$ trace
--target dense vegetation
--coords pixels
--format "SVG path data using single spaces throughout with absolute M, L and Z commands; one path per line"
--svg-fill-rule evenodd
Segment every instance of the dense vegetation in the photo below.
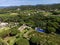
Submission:
M 3 22 L 8 22 L 9 23 L 13 22 L 17 22 L 20 24 L 15 27 L 11 28 L 12 25 L 13 27 L 13 23 L 11 26 L 5 27 L 2 29 L 0 29 L 0 45 L 60 45 L 60 4 L 55 4 L 53 5 L 42 5 L 30 6 L 32 5 L 25 6 L 21 6 L 9 7 L 2 9 L 0 9 L 0 21 Z M 17 29 L 22 25 L 25 24 L 30 27 L 32 28 L 28 29 L 27 28 L 25 29 L 21 32 Z M 35 29 L 35 27 L 38 27 L 44 30 L 46 31 L 42 33 L 43 32 L 37 32 Z

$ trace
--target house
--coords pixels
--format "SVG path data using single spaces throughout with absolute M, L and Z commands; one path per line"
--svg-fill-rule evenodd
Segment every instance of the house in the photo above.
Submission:
M 1 22 L 0 24 L 0 28 L 8 26 L 8 23 L 4 22 Z
M 18 8 L 17 8 L 18 11 L 22 9 Z
M 24 24 L 17 29 L 21 32 L 25 29 L 28 28 L 32 28 L 28 26 Z

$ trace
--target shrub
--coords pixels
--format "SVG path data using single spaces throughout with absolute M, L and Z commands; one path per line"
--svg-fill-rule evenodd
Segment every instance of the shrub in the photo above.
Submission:
M 49 33 L 56 32 L 56 29 L 52 27 L 48 27 L 48 31 L 51 32 Z
M 29 45 L 29 43 L 27 39 L 22 38 L 18 38 L 17 40 L 16 38 L 16 45 Z
M 0 32 L 0 37 L 4 37 L 8 35 L 10 32 L 9 28 L 3 28 L 5 29 L 1 29 Z
M 0 45 L 7 45 L 4 41 L 0 38 Z
M 16 27 L 13 28 L 9 30 L 11 30 L 10 35 L 13 36 L 17 34 L 18 33 L 20 32 L 16 29 L 18 28 Z
M 31 40 L 29 40 L 33 43 L 39 44 L 40 43 L 40 39 L 39 36 L 32 36 Z

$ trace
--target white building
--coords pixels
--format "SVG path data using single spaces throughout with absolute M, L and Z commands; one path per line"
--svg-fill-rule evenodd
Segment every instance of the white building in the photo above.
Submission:
M 0 28 L 8 26 L 8 23 L 4 22 L 6 23 L 3 22 L 1 23 L 0 24 Z
M 22 26 L 17 29 L 21 32 L 26 28 L 32 28 L 28 26 L 27 27 L 24 23 Z

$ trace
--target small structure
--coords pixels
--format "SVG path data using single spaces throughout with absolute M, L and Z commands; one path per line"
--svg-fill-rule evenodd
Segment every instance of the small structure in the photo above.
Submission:
M 8 26 L 8 23 L 4 22 L 3 22 L 1 23 L 0 24 L 0 28 L 2 28 Z
M 8 26 L 11 28 L 18 26 L 20 24 L 17 22 L 10 22 Z
M 18 8 L 17 8 L 18 11 L 22 9 Z
M 29 16 L 32 14 L 28 13 Z
M 34 29 L 38 32 L 45 32 L 45 30 L 41 29 L 38 27 L 37 27 Z
M 17 29 L 21 32 L 25 29 L 28 28 L 32 28 L 24 24 L 22 26 Z

